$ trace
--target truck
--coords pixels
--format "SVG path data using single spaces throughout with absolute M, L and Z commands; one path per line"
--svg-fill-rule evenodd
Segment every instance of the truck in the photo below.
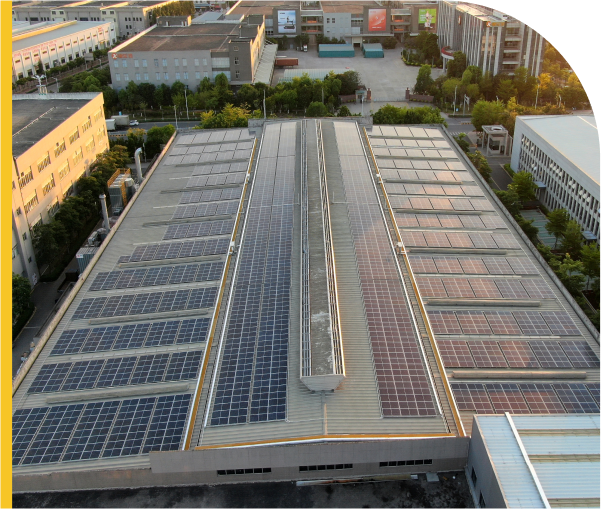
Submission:
M 115 124 L 115 119 L 111 119 L 113 118 L 109 119 L 106 119 L 106 123 L 107 131 L 113 131 L 116 129 Z
M 278 67 L 287 67 L 298 66 L 298 58 L 281 57 L 277 57 L 275 62 L 275 66 Z
M 118 115 L 114 115 L 110 118 L 113 119 L 115 123 L 115 129 L 128 129 L 129 127 L 129 121 L 130 123 L 129 115 L 124 115 L 120 114 Z

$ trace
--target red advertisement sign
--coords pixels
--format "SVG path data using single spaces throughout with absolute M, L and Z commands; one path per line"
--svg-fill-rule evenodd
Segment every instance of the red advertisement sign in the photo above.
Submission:
M 369 9 L 368 20 L 368 30 L 371 32 L 381 32 L 386 31 L 386 9 Z

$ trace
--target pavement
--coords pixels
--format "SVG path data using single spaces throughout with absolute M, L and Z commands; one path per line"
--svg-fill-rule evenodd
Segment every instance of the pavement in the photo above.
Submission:
M 293 482 L 258 483 L 203 486 L 186 486 L 170 488 L 161 488 L 102 490 L 92 490 L 57 493 L 33 493 L 13 496 L 13 507 L 92 507 L 101 508 L 118 507 L 122 508 L 149 507 L 256 507 L 271 508 L 356 507 L 360 508 L 381 507 L 474 507 L 464 472 L 446 472 L 438 474 L 439 482 L 427 482 L 425 474 L 419 474 L 419 479 L 415 480 L 298 486 Z

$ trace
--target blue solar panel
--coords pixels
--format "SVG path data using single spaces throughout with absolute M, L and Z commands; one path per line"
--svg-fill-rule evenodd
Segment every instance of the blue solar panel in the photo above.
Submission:
M 71 363 L 50 364 L 43 365 L 27 392 L 29 393 L 42 393 L 59 391 L 72 365 Z
M 137 348 L 142 347 L 151 324 L 137 324 L 135 325 L 126 325 L 122 327 L 116 338 L 113 348 L 116 349 L 124 349 Z
M 565 407 L 568 413 L 599 413 L 599 407 L 587 389 L 585 384 L 577 383 L 569 384 L 552 384 L 562 403 Z
M 103 368 L 99 375 L 96 387 L 109 387 L 126 385 L 128 384 L 134 369 L 136 363 L 137 357 L 133 356 L 129 357 L 123 357 L 107 359 Z
M 30 445 L 38 430 L 49 408 L 44 408 L 34 408 L 18 410 L 13 414 L 12 439 L 12 465 L 18 465 Z
M 87 336 L 91 329 L 73 329 L 64 331 L 52 351 L 50 355 L 59 355 L 75 353 L 78 353 L 84 343 Z
M 85 342 L 80 350 L 80 353 L 110 350 L 119 331 L 120 327 L 116 326 L 104 327 L 92 329 L 87 337 Z
M 153 383 L 162 381 L 169 358 L 169 354 L 164 354 L 148 355 L 139 357 L 133 374 L 130 383 L 135 384 Z
M 178 450 L 182 437 L 191 396 L 188 393 L 184 395 L 166 396 L 159 397 L 150 423 L 148 429 L 142 452 Z
M 128 400 L 123 402 L 116 417 L 110 434 L 107 440 L 105 448 L 101 457 L 113 457 L 136 454 L 140 452 L 155 402 L 157 398 L 145 398 L 137 400 Z
M 202 357 L 202 351 L 189 351 L 185 352 L 180 352 L 172 354 L 165 372 L 164 381 L 171 381 L 192 379 L 197 377 Z
M 207 338 L 208 330 L 210 323 L 210 319 L 206 318 L 201 318 L 197 319 L 193 319 L 183 320 L 175 341 L 178 344 L 192 343 L 205 341 Z
M 73 365 L 61 388 L 62 391 L 90 389 L 94 387 L 99 374 L 104 363 L 104 360 L 88 360 L 73 363 Z

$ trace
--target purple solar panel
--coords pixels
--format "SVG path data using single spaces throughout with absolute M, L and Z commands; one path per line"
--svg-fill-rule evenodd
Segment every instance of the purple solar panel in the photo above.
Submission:
M 587 383 L 586 386 L 593 397 L 593 398 L 598 406 L 600 406 L 600 386 L 601 384 L 597 383 Z
M 521 335 L 522 332 L 511 312 L 507 311 L 485 311 L 485 315 L 494 334 L 505 335 Z
M 456 314 L 464 334 L 491 334 L 492 332 L 490 327 L 482 311 L 457 311 Z
M 453 311 L 429 311 L 428 314 L 429 320 L 434 334 L 461 334 L 462 330 Z
M 588 390 L 585 384 L 579 383 L 569 384 L 553 384 L 553 386 L 568 413 L 599 413 L 599 407 Z
M 579 336 L 582 334 L 567 312 L 561 311 L 544 311 L 540 314 L 554 335 L 575 335 Z
M 529 414 L 530 410 L 517 384 L 509 383 L 496 383 L 494 384 L 486 384 L 486 388 L 496 412 L 499 413 L 508 412 L 514 414 Z
M 560 400 L 554 390 L 552 385 L 539 383 L 540 384 L 520 384 L 520 389 L 530 409 L 533 414 L 542 414 L 565 413 L 566 412 Z
M 503 368 L 507 367 L 507 363 L 496 341 L 472 341 L 468 343 L 469 347 L 478 368 Z
M 475 412 L 478 414 L 491 414 L 495 412 L 487 392 L 483 384 L 477 383 L 453 383 L 451 385 L 453 393 L 457 406 L 460 411 L 470 411 Z
M 571 368 L 572 366 L 564 352 L 561 348 L 559 342 L 555 341 L 530 341 L 529 343 L 536 356 L 542 368 Z
M 445 368 L 462 367 L 475 367 L 475 364 L 465 341 L 451 340 L 440 340 L 436 342 L 442 358 L 443 362 Z
M 589 345 L 584 341 L 561 341 L 559 344 L 567 356 L 571 363 L 576 368 L 599 368 L 600 364 L 599 359 Z
M 513 315 L 525 335 L 549 335 L 552 333 L 542 318 L 539 312 L 531 311 L 514 311 Z
M 515 368 L 539 368 L 540 366 L 531 348 L 529 347 L 528 342 L 522 341 L 501 341 L 499 344 L 504 355 L 510 367 Z

